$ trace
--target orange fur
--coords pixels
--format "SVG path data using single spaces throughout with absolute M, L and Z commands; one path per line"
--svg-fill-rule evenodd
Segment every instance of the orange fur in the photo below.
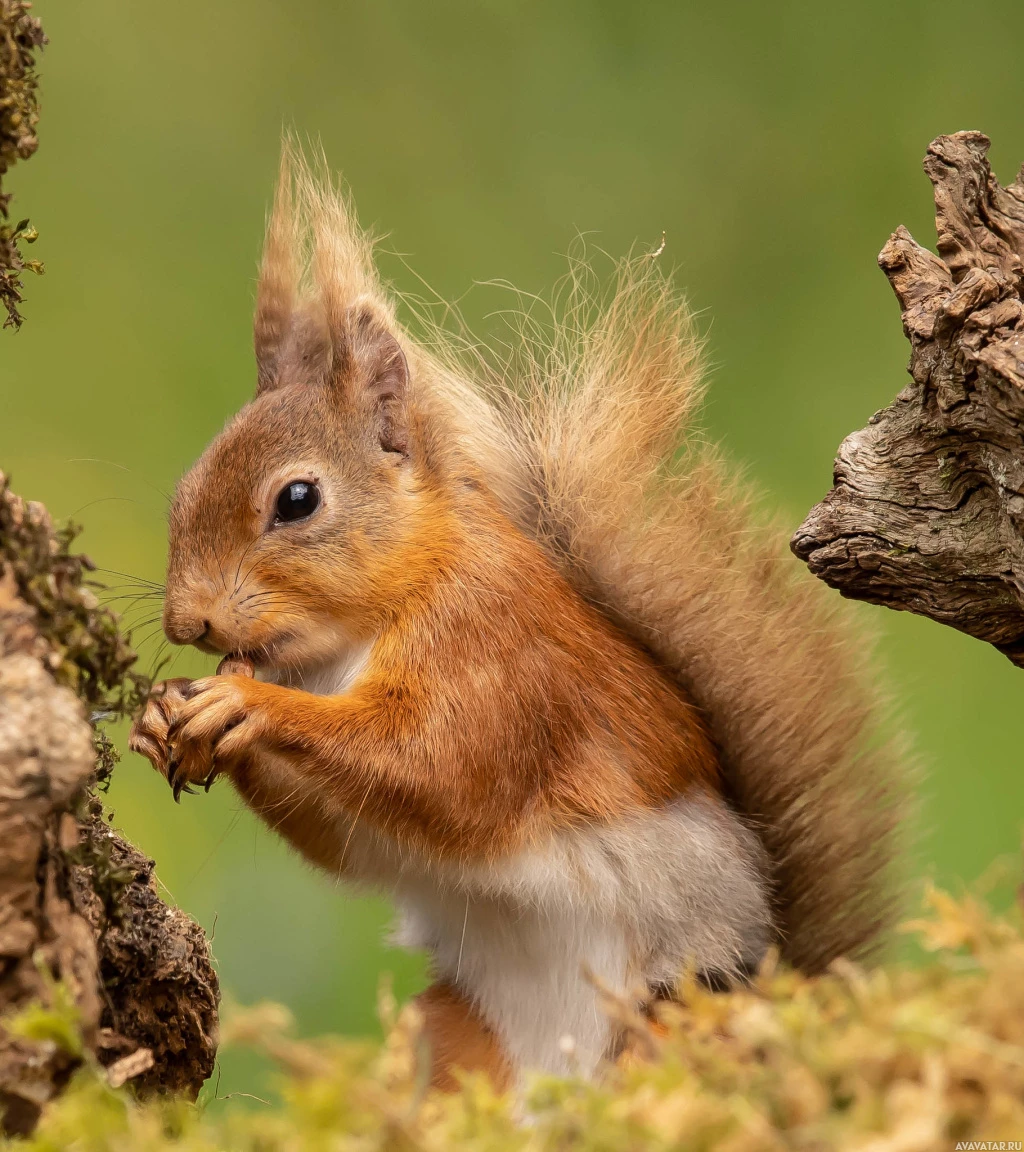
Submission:
M 178 787 L 227 773 L 248 803 L 314 863 L 347 874 L 367 834 L 377 837 L 373 869 L 464 865 L 468 918 L 471 896 L 497 916 L 502 904 L 471 869 L 546 858 L 569 836 L 577 863 L 641 859 L 655 836 L 694 835 L 698 862 L 711 842 L 736 855 L 678 902 L 711 918 L 719 882 L 747 909 L 750 933 L 725 947 L 737 972 L 757 957 L 759 860 L 730 822 L 734 807 L 765 847 L 777 939 L 790 960 L 810 970 L 871 945 L 890 913 L 888 882 L 902 795 L 897 746 L 878 737 L 878 705 L 859 639 L 821 588 L 794 569 L 776 533 L 759 528 L 744 497 L 706 449 L 679 441 L 700 397 L 698 346 L 688 313 L 651 260 L 627 261 L 607 303 L 587 293 L 581 268 L 563 312 L 544 325 L 525 318 L 522 344 L 504 364 L 488 360 L 436 332 L 423 344 L 401 329 L 344 197 L 286 151 L 260 278 L 255 329 L 259 394 L 217 438 L 179 487 L 173 507 L 164 630 L 173 641 L 244 654 L 264 670 L 264 679 L 209 677 L 148 706 L 131 739 Z M 493 1019 L 482 1025 L 457 992 L 440 985 L 422 1001 L 443 1063 L 501 1064 L 487 1031 L 504 1009 L 491 989 Z M 589 932 L 616 964 L 636 964 L 631 930 L 591 920 L 567 877 L 555 900 L 568 947 Z M 313 486 L 323 503 L 307 520 L 280 523 L 273 515 L 278 494 L 294 480 Z M 523 907 L 550 896 L 543 869 Z M 599 846 L 579 838 L 594 829 L 622 830 Z M 659 894 L 650 915 L 669 915 Z M 433 878 L 441 900 L 450 878 Z
M 445 1092 L 456 1091 L 459 1085 L 455 1070 L 485 1074 L 499 1092 L 507 1089 L 513 1082 L 512 1072 L 493 1032 L 472 1005 L 449 984 L 438 982 L 417 997 L 415 1002 L 423 1015 L 423 1035 L 430 1049 L 431 1063 L 431 1086 Z
M 177 718 L 185 737 L 178 771 L 192 783 L 206 780 L 216 751 L 245 797 L 308 856 L 323 856 L 311 844 L 328 824 L 359 807 L 362 820 L 427 852 L 466 859 L 506 854 L 567 824 L 608 821 L 638 807 L 657 805 L 693 786 L 713 788 L 718 769 L 700 716 L 643 651 L 576 595 L 536 544 L 512 529 L 485 492 L 469 491 L 448 514 L 432 506 L 412 541 L 363 574 L 370 603 L 361 621 L 376 634 L 372 662 L 353 690 L 341 696 L 323 696 L 231 675 L 200 682 Z M 288 790 L 307 789 L 318 797 L 319 819 L 290 820 L 274 789 L 268 791 L 256 760 L 245 755 L 257 741 L 289 762 Z M 335 597 L 353 599 L 350 582 L 340 585 L 319 569 L 315 588 L 333 614 Z M 214 634 L 221 649 L 252 649 L 251 637 L 229 631 L 218 618 Z M 281 624 L 277 601 L 266 612 L 271 628 Z

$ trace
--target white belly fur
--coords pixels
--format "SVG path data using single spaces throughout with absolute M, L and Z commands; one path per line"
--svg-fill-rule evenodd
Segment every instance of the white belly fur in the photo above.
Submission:
M 682 799 L 662 809 L 637 814 L 612 826 L 560 834 L 543 847 L 480 868 L 404 870 L 393 880 L 392 893 L 400 914 L 397 938 L 405 945 L 425 948 L 433 958 L 438 976 L 454 983 L 470 997 L 502 1039 L 517 1068 L 590 1074 L 607 1051 L 612 1037 L 586 972 L 627 997 L 639 990 L 675 981 L 691 963 L 697 970 L 733 974 L 759 959 L 770 937 L 769 913 L 754 839 L 722 805 L 708 799 Z
M 431 859 L 405 848 L 362 823 L 338 822 L 339 870 L 346 878 L 389 892 L 399 912 L 395 941 L 430 953 L 436 976 L 457 986 L 474 1003 L 501 1040 L 516 1070 L 592 1074 L 613 1038 L 586 972 L 621 994 L 672 982 L 688 967 L 729 975 L 759 961 L 772 934 L 760 841 L 719 798 L 694 794 L 657 809 L 634 813 L 612 825 L 561 832 L 543 844 L 500 860 L 467 866 Z M 366 660 L 362 653 L 339 666 L 336 679 L 322 670 L 305 685 L 322 693 L 345 690 Z
M 591 1075 L 613 1039 L 586 971 L 623 996 L 673 982 L 688 968 L 729 976 L 758 963 L 771 937 L 771 923 L 759 843 L 722 801 L 706 797 L 681 798 L 660 809 L 636 813 L 612 825 L 558 834 L 541 846 L 484 864 L 457 865 L 409 851 L 364 824 L 339 823 L 339 845 L 347 845 L 341 870 L 345 877 L 389 893 L 399 912 L 394 939 L 403 946 L 427 950 L 436 976 L 460 988 L 499 1036 L 516 1069 Z

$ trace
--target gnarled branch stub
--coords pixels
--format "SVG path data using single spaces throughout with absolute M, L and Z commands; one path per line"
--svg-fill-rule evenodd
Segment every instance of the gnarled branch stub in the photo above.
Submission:
M 891 404 L 841 444 L 835 463 L 833 488 L 793 535 L 791 547 L 815 574 L 846 596 L 924 615 L 993 644 L 1017 665 L 1024 666 L 1024 195 L 1024 171 L 1005 189 L 994 178 L 987 160 L 988 138 L 979 132 L 961 132 L 933 140 L 923 165 L 934 186 L 938 256 L 919 246 L 903 226 L 892 235 L 878 258 L 900 302 L 904 331 L 911 344 L 910 382 Z

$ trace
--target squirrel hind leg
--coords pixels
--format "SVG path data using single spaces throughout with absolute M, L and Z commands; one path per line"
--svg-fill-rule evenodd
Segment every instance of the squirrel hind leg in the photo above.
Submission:
M 429 1048 L 431 1064 L 431 1086 L 445 1092 L 457 1091 L 460 1085 L 455 1070 L 484 1073 L 497 1091 L 504 1091 L 511 1087 L 514 1079 L 512 1067 L 495 1033 L 490 1029 L 471 1002 L 451 983 L 439 980 L 414 999 L 423 1016 L 423 1035 Z
M 717 968 L 702 968 L 695 973 L 695 978 L 699 985 L 711 992 L 718 993 L 729 992 L 748 984 L 757 976 L 767 950 L 761 950 L 757 958 L 751 957 L 740 959 L 736 966 L 729 970 Z M 649 987 L 650 1003 L 656 1003 L 660 1001 L 678 1001 L 678 987 L 674 981 L 655 981 Z

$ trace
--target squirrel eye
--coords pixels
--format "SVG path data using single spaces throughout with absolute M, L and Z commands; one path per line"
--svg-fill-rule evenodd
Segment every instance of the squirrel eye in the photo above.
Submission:
M 278 495 L 275 508 L 275 522 L 293 522 L 309 517 L 320 505 L 322 499 L 317 485 L 301 481 L 296 481 L 287 485 Z

